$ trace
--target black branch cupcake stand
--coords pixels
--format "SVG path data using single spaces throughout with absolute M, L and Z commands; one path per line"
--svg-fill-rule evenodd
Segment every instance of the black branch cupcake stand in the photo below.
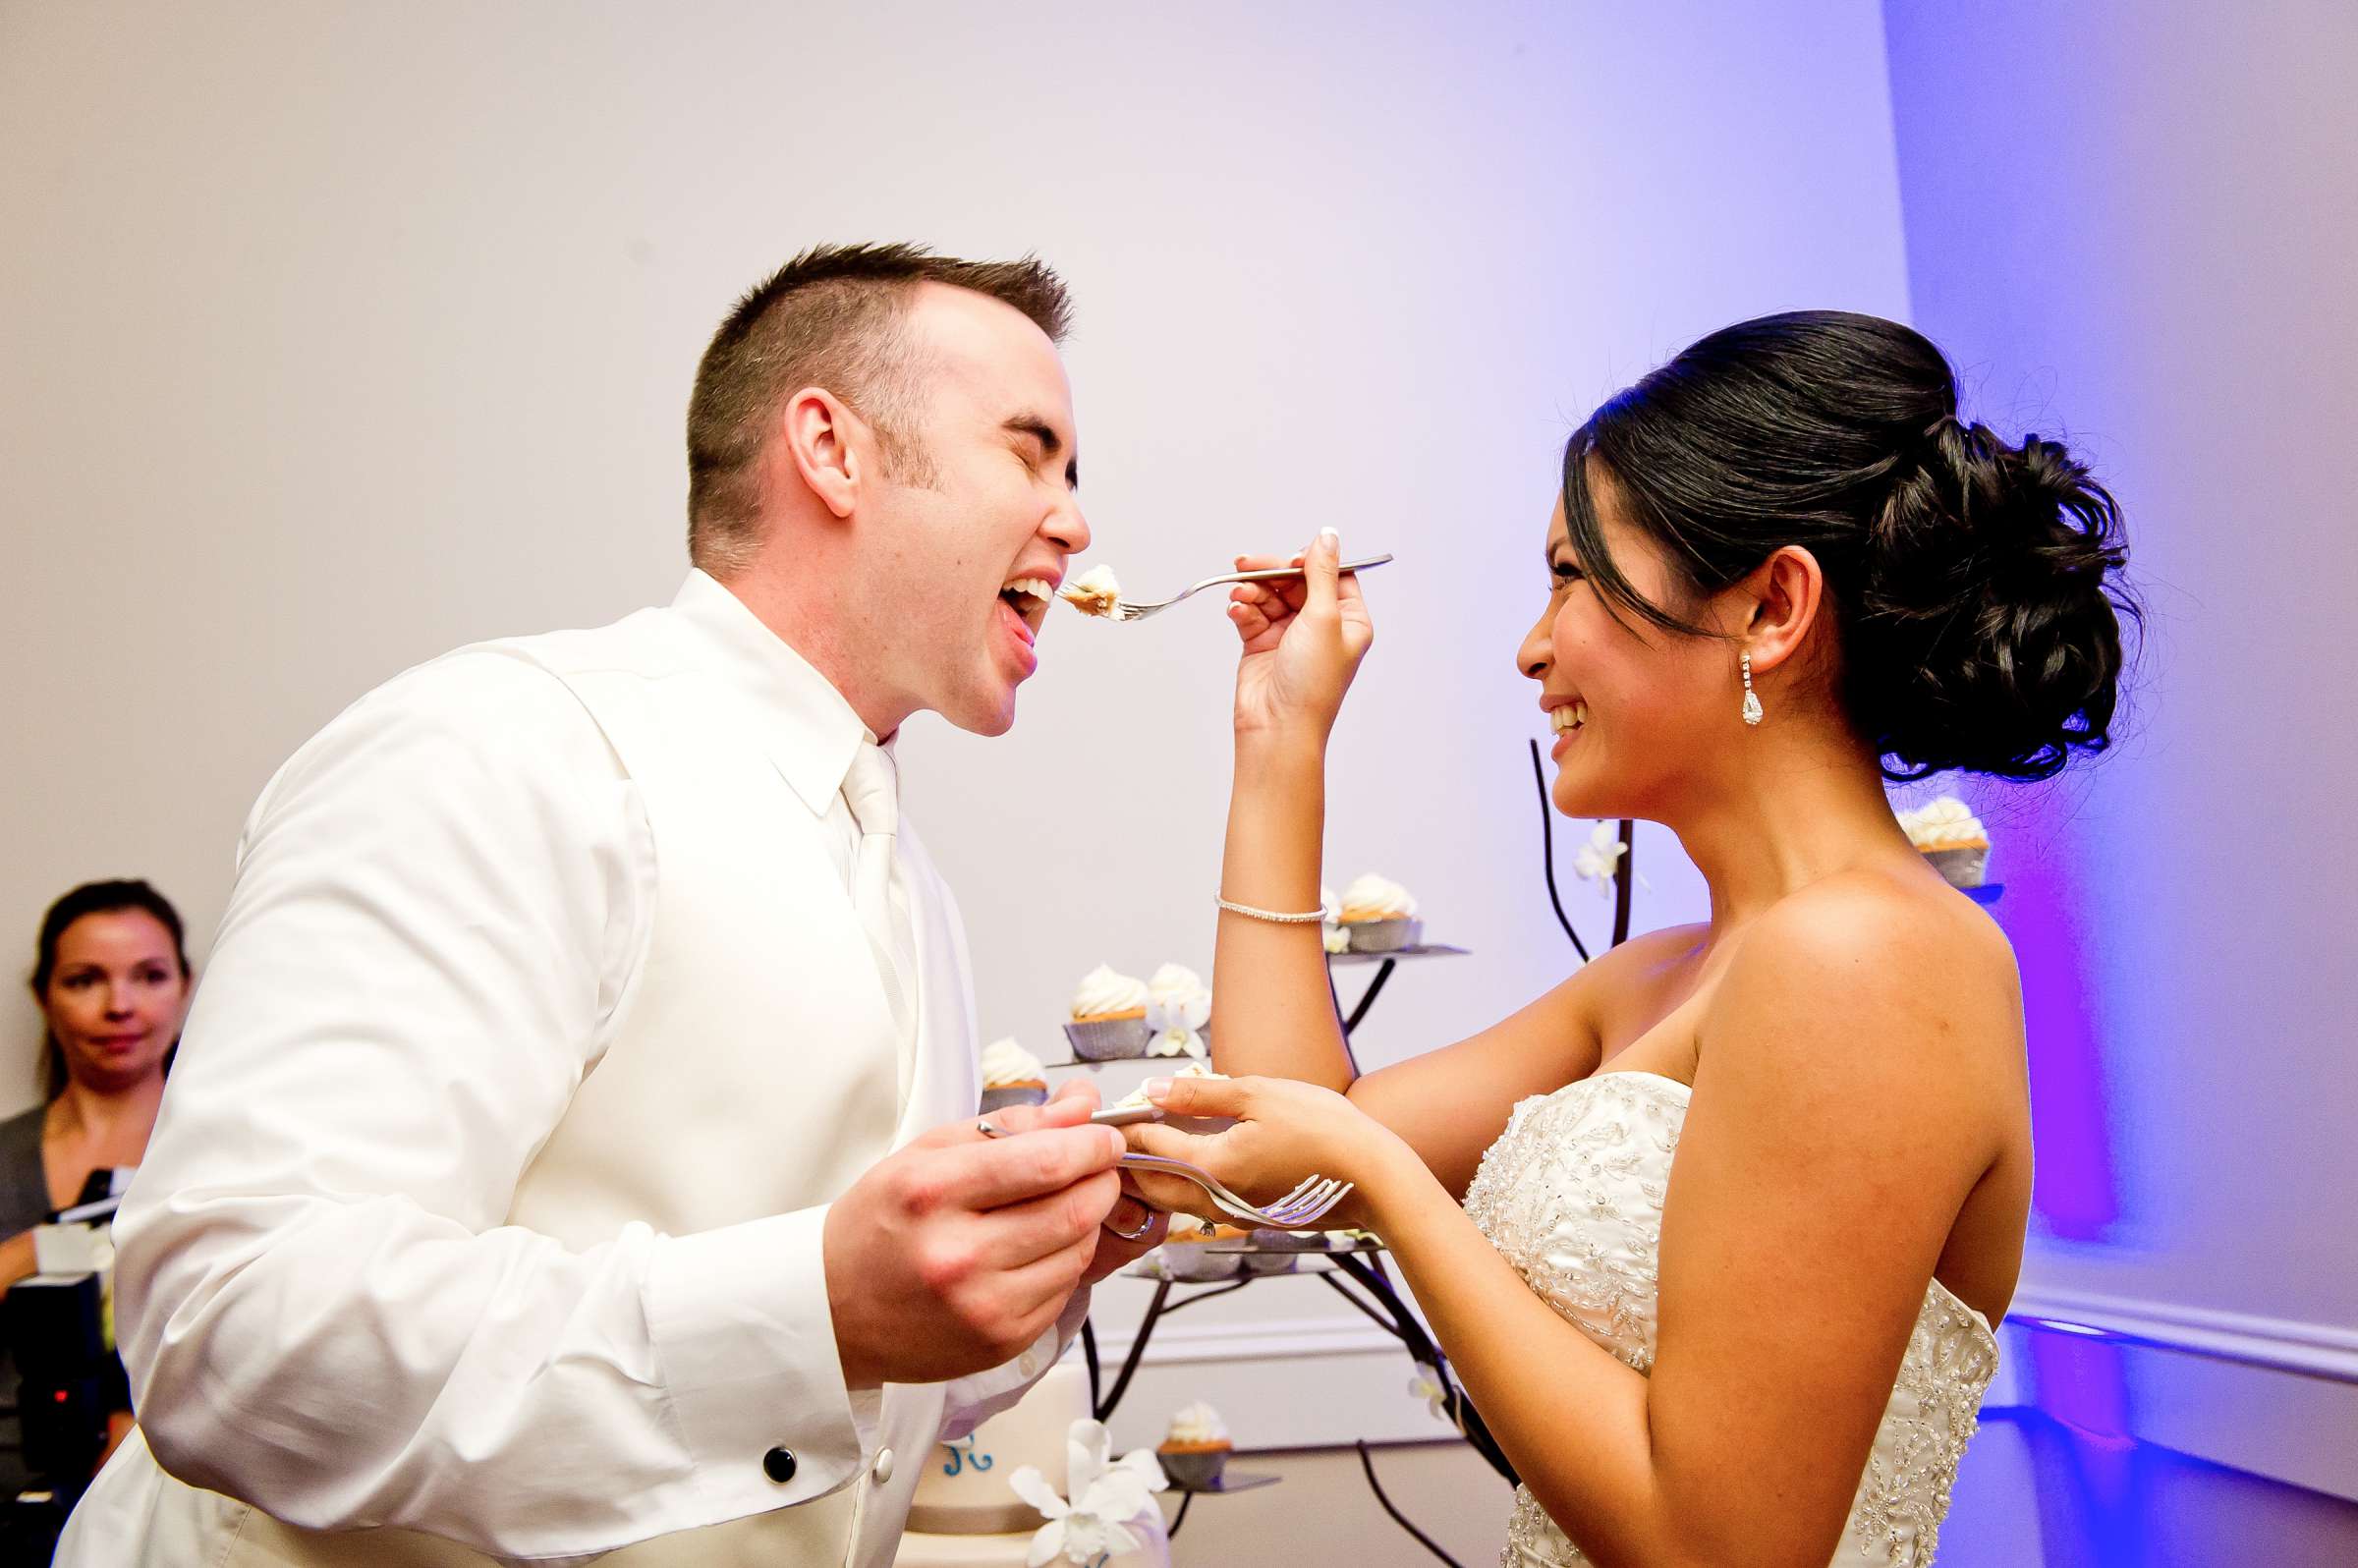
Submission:
M 1080 1332 L 1094 1416 L 1103 1422 L 1120 1406 L 1158 1324 L 1171 1314 L 1266 1280 L 1294 1277 L 1317 1278 L 1388 1335 L 1436 1380 L 1442 1412 L 1483 1459 L 1512 1484 L 1517 1474 L 1456 1379 L 1446 1357 L 1394 1280 L 1383 1246 L 1371 1240 L 1348 1248 L 1283 1253 L 1295 1265 L 1284 1273 L 1251 1271 L 1184 1293 L 1175 1292 L 1177 1282 L 1142 1262 L 1128 1272 L 1154 1280 L 1154 1290 L 1119 1368 L 1107 1379 L 1093 1322 L 1085 1320 Z M 1467 955 L 1465 947 L 1422 943 L 1388 952 L 1346 952 L 1328 955 L 1328 984 L 1348 1055 L 1350 1041 L 1402 963 Z M 1552 812 L 1536 741 L 1530 755 L 1540 793 L 1544 871 L 1550 907 L 1583 962 L 1592 955 L 1564 911 L 1555 876 Z M 1354 1443 L 1372 1490 L 1386 1514 L 1438 1560 L 1458 1568 L 1453 1558 L 1398 1510 L 1379 1484 L 1367 1440 Z M 1230 1494 L 1275 1484 L 1276 1476 L 1229 1472 L 1209 1486 L 1186 1488 L 1169 1533 L 1175 1538 L 1197 1494 Z M 1632 914 L 1634 852 L 1624 851 L 1614 870 L 1614 914 L 1609 946 L 1627 939 Z M 1369 967 L 1376 971 L 1346 1010 L 1337 985 L 1336 971 Z M 1266 1250 L 1242 1246 L 1205 1249 L 1211 1253 L 1265 1254 Z M 1633 821 L 1619 822 L 1622 843 L 1634 846 Z M 1100 1069 L 1106 1062 L 1074 1060 L 1056 1067 Z

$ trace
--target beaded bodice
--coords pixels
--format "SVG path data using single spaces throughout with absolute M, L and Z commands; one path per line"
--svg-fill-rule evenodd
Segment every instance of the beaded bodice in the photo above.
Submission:
M 1469 1215 L 1538 1294 L 1590 1338 L 1644 1374 L 1654 1367 L 1660 1214 L 1690 1090 L 1675 1080 L 1638 1072 L 1605 1072 L 1517 1104 L 1505 1132 L 1488 1151 L 1464 1201 Z M 1834 1564 L 1920 1568 L 1931 1563 L 1960 1456 L 1977 1424 L 1980 1401 L 1997 1367 L 1997 1343 L 1987 1320 L 1934 1280 L 1928 1289 L 1847 1521 Z M 1520 1487 L 1501 1568 L 1568 1568 L 1590 1560 Z

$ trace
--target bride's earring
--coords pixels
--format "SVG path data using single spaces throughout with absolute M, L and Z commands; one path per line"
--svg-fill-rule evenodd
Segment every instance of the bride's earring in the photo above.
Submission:
M 1741 653 L 1740 665 L 1744 693 L 1741 709 L 1742 720 L 1748 726 L 1757 726 L 1762 723 L 1765 715 L 1763 705 L 1753 686 L 1751 653 L 1747 649 Z

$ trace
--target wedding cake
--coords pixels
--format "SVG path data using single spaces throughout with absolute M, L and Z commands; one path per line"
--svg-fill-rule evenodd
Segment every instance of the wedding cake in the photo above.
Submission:
M 1028 1467 L 1056 1498 L 1083 1506 L 1095 1476 L 1080 1477 L 1082 1496 L 1076 1498 L 1072 1463 L 1074 1427 L 1091 1421 L 1086 1371 L 1069 1361 L 1053 1367 L 1016 1405 L 985 1422 L 965 1439 L 934 1445 L 917 1489 L 894 1568 L 1023 1568 L 1046 1516 L 1016 1493 L 1012 1479 Z M 1169 1568 L 1169 1552 L 1159 1507 L 1150 1501 L 1136 1517 L 1123 1522 L 1137 1544 L 1117 1554 L 1095 1553 L 1078 1559 L 1060 1551 L 1055 1562 L 1095 1563 L 1100 1568 Z

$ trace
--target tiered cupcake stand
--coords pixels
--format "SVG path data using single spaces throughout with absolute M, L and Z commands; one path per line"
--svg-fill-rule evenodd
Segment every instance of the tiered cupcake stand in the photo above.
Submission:
M 1160 1320 L 1176 1312 L 1265 1280 L 1295 1277 L 1317 1278 L 1402 1345 L 1414 1363 L 1432 1372 L 1444 1413 L 1484 1459 L 1512 1484 L 1516 1473 L 1455 1379 L 1448 1362 L 1395 1283 L 1381 1245 L 1369 1240 L 1348 1248 L 1282 1252 L 1246 1246 L 1203 1249 L 1207 1255 L 1233 1252 L 1247 1256 L 1241 1274 L 1183 1292 L 1148 1259 L 1127 1272 L 1153 1280 L 1154 1289 L 1121 1365 L 1107 1380 L 1093 1324 L 1085 1321 L 1081 1335 L 1093 1413 L 1102 1422 L 1121 1404 Z M 1327 956 L 1328 982 L 1346 1047 L 1401 964 L 1468 954 L 1461 946 L 1422 943 L 1387 952 L 1348 951 Z M 1564 912 L 1555 882 L 1552 837 L 1553 813 L 1535 743 L 1531 755 L 1541 799 L 1544 868 L 1550 902 L 1571 943 L 1584 961 L 1591 955 Z M 1229 1470 L 1212 1485 L 1186 1489 L 1169 1531 L 1175 1538 L 1197 1493 L 1226 1494 L 1274 1484 L 1280 1477 Z M 1355 1444 L 1374 1494 L 1387 1514 L 1440 1561 L 1456 1566 L 1447 1553 L 1401 1514 L 1381 1488 L 1365 1439 Z M 1634 880 L 1633 857 L 1625 852 L 1615 868 L 1614 945 L 1629 933 Z M 1376 971 L 1347 1009 L 1337 988 L 1337 971 L 1366 968 Z M 1292 1265 L 1283 1271 L 1254 1271 L 1251 1257 L 1283 1258 Z M 1075 1060 L 1055 1066 L 1098 1070 L 1107 1063 Z M 1632 843 L 1633 822 L 1620 823 L 1622 843 Z
M 1080 1353 L 1090 1372 L 1090 1409 L 1103 1423 L 1119 1406 L 1157 1327 L 1168 1315 L 1267 1279 L 1317 1278 L 1386 1332 L 1439 1378 L 1446 1410 L 1487 1461 L 1511 1477 L 1511 1469 L 1448 1372 L 1448 1361 L 1395 1287 L 1380 1243 L 1363 1239 L 1350 1247 L 1298 1252 L 1239 1243 L 1231 1248 L 1203 1248 L 1204 1255 L 1239 1257 L 1240 1274 L 1184 1292 L 1149 1259 L 1132 1264 L 1133 1278 L 1151 1278 L 1156 1287 L 1110 1385 L 1098 1354 L 1095 1321 L 1080 1324 Z M 1468 950 L 1438 943 L 1422 943 L 1388 953 L 1333 953 L 1327 956 L 1327 988 L 1333 989 L 1336 967 L 1375 967 L 1375 974 L 1347 1013 L 1338 999 L 1333 1009 L 1344 1030 L 1344 1049 L 1397 966 L 1431 957 L 1460 957 Z M 1278 1484 L 1278 1477 L 1227 1469 L 1212 1484 L 1184 1487 L 1169 1532 L 1176 1537 L 1201 1491 L 1219 1496 Z M 1377 1484 L 1377 1497 L 1388 1514 L 1430 1547 L 1432 1542 L 1394 1509 Z M 1286 1260 L 1284 1271 L 1255 1271 L 1250 1260 Z M 1365 1442 L 1358 1446 L 1371 1484 L 1376 1479 Z M 1103 1068 L 1103 1061 L 1065 1061 L 1066 1068 Z
M 1127 1392 L 1158 1324 L 1171 1314 L 1265 1280 L 1298 1277 L 1318 1278 L 1403 1345 L 1414 1362 L 1433 1370 L 1443 1391 L 1446 1412 L 1488 1461 L 1510 1479 L 1513 1472 L 1448 1372 L 1446 1359 L 1395 1286 L 1380 1243 L 1363 1241 L 1348 1247 L 1300 1251 L 1263 1249 L 1245 1244 L 1203 1247 L 1206 1256 L 1239 1256 L 1241 1273 L 1188 1290 L 1156 1268 L 1153 1257 L 1127 1270 L 1132 1276 L 1151 1279 L 1155 1287 L 1120 1367 L 1107 1381 L 1093 1323 L 1084 1321 L 1081 1337 L 1093 1411 L 1098 1421 L 1108 1420 Z M 1441 944 L 1421 944 L 1386 952 L 1350 952 L 1328 955 L 1330 990 L 1336 969 L 1374 967 L 1376 972 L 1347 1012 L 1337 998 L 1336 1012 L 1347 1043 L 1399 964 L 1467 954 L 1468 949 Z M 1275 1484 L 1279 1477 L 1231 1470 L 1207 1486 L 1175 1488 L 1184 1494 L 1169 1531 L 1175 1538 L 1197 1494 L 1229 1494 Z M 1376 1494 L 1388 1513 L 1429 1546 L 1432 1544 L 1400 1515 L 1376 1485 Z M 1251 1259 L 1285 1260 L 1283 1271 L 1254 1271 Z M 1075 1060 L 1053 1066 L 1100 1069 L 1108 1063 Z M 1368 1462 L 1367 1445 L 1360 1443 L 1363 1464 Z

